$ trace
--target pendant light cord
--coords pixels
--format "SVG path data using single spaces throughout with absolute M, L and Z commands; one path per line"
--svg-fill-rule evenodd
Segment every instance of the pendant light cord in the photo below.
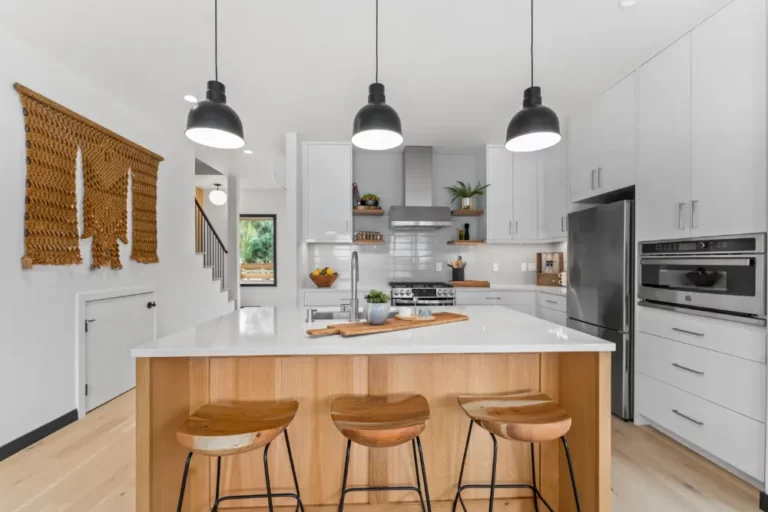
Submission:
M 534 0 L 531 0 L 531 41 L 530 45 L 531 63 L 531 87 L 535 86 L 534 85 L 534 26 Z
M 218 0 L 214 0 L 215 6 L 214 21 L 215 19 L 215 31 L 214 29 L 215 37 L 215 80 L 218 81 Z
M 378 31 L 379 27 L 379 0 L 376 0 L 375 3 L 376 10 L 375 21 L 375 40 L 376 38 L 375 47 L 375 82 L 378 83 L 379 65 L 379 51 L 378 47 L 379 39 Z

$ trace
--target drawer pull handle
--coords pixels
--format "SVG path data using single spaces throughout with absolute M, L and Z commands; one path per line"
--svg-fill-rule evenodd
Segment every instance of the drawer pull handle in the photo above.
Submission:
M 704 376 L 706 374 L 703 372 L 699 371 L 680 365 L 676 363 L 671 363 L 674 367 L 700 376 Z
M 556 301 L 550 300 L 546 300 L 545 298 L 545 302 L 551 304 L 553 304 L 557 305 L 559 303 Z
M 486 297 L 486 300 L 501 300 L 501 297 Z
M 686 330 L 677 328 L 672 328 L 672 330 L 677 332 L 695 336 L 700 337 L 704 337 L 704 334 Z
M 703 426 L 705 424 L 702 422 L 694 419 L 682 413 L 675 409 L 672 409 L 672 412 L 681 417 L 699 426 Z

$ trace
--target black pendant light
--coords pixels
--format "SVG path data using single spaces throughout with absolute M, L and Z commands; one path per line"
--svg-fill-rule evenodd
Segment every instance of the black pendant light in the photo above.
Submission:
M 223 149 L 234 149 L 243 147 L 245 143 L 242 123 L 236 112 L 226 104 L 225 86 L 218 79 L 218 0 L 214 0 L 215 6 L 215 80 L 208 81 L 207 86 L 206 99 L 193 106 L 188 114 L 185 135 L 192 141 L 205 146 Z
M 369 150 L 385 150 L 398 147 L 403 141 L 401 122 L 397 112 L 386 103 L 384 85 L 378 82 L 378 0 L 376 0 L 376 36 L 375 57 L 376 61 L 375 82 L 369 86 L 368 104 L 359 110 L 354 120 L 353 127 L 353 135 L 351 141 L 356 147 Z
M 531 1 L 531 87 L 525 90 L 522 110 L 513 117 L 508 126 L 506 137 L 506 149 L 513 152 L 529 152 L 541 150 L 557 144 L 561 139 L 559 120 L 555 112 L 551 109 L 542 105 L 541 88 L 533 85 L 534 81 L 534 64 L 533 37 L 534 21 L 533 0 Z

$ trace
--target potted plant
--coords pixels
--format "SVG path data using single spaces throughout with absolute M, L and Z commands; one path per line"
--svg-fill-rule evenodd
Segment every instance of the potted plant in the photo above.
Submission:
M 370 206 L 374 207 L 379 205 L 380 198 L 377 195 L 368 193 L 363 196 L 361 200 L 361 204 L 365 206 Z
M 453 197 L 452 203 L 459 199 L 461 202 L 461 209 L 466 210 L 472 210 L 474 206 L 473 199 L 476 196 L 483 196 L 485 191 L 491 184 L 482 185 L 479 183 L 473 188 L 471 184 L 458 181 L 457 184 L 449 187 L 444 187 L 450 192 Z
M 367 322 L 372 325 L 380 325 L 385 323 L 388 318 L 390 311 L 390 299 L 389 295 L 381 291 L 375 290 L 371 290 L 365 298 L 366 302 L 365 313 L 365 317 Z

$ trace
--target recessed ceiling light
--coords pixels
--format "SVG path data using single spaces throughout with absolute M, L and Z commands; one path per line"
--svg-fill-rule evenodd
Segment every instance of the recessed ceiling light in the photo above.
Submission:
M 184 96 L 184 100 L 191 103 L 196 103 L 198 102 L 198 98 L 193 95 L 189 94 L 188 94 Z
M 619 0 L 618 2 L 620 7 L 625 9 L 633 7 L 638 3 L 638 0 Z
M 248 154 L 253 154 L 253 151 L 248 149 L 247 149 L 243 151 L 245 152 L 243 153 Z

